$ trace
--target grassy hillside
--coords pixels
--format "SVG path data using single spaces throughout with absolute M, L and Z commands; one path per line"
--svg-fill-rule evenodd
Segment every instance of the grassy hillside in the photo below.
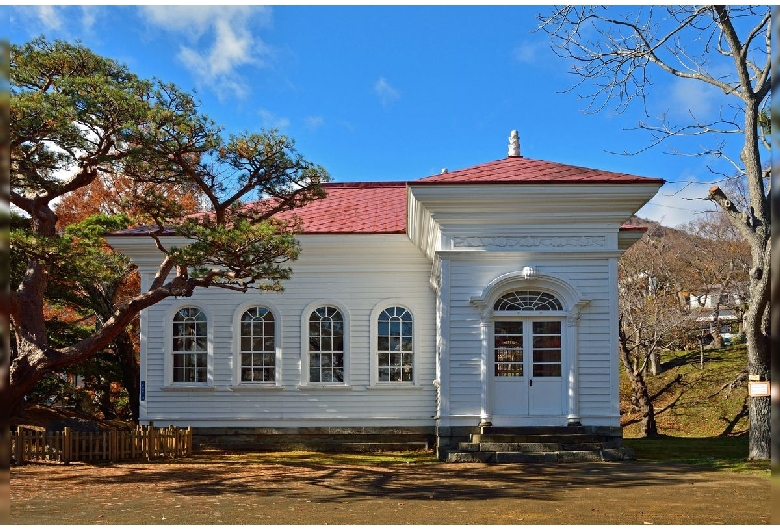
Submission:
M 703 369 L 700 363 L 699 351 L 683 352 L 665 352 L 661 358 L 662 371 L 657 377 L 647 374 L 646 378 L 656 412 L 656 420 L 660 434 L 669 436 L 699 438 L 746 435 L 748 429 L 747 406 L 747 383 L 745 379 L 731 385 L 746 367 L 746 350 L 744 344 L 715 350 L 705 350 Z M 621 371 L 621 410 L 625 438 L 639 437 L 639 416 L 630 407 L 630 384 Z
M 704 364 L 701 368 L 699 352 L 666 352 L 661 359 L 663 371 L 657 376 L 647 375 L 648 386 L 653 399 L 660 438 L 655 440 L 640 438 L 639 415 L 630 407 L 630 384 L 621 369 L 621 411 L 625 445 L 634 449 L 638 460 L 675 461 L 697 464 L 711 468 L 769 475 L 769 462 L 747 462 L 748 440 L 747 380 L 742 373 L 746 366 L 746 348 L 742 345 L 713 350 L 705 350 Z

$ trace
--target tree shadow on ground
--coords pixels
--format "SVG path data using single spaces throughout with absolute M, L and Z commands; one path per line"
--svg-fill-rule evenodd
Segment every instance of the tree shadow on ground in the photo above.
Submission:
M 696 466 L 673 463 L 621 462 L 614 463 L 598 462 L 549 465 L 535 464 L 492 465 L 482 464 L 447 464 L 374 466 L 304 463 L 279 464 L 208 461 L 198 459 L 198 463 L 157 464 L 102 466 L 87 466 L 102 470 L 100 481 L 104 486 L 119 485 L 136 485 L 142 489 L 151 484 L 172 494 L 185 496 L 254 495 L 266 496 L 303 497 L 323 503 L 339 503 L 358 499 L 407 500 L 489 500 L 519 498 L 541 500 L 558 500 L 563 493 L 580 488 L 617 488 L 662 486 L 690 482 L 694 473 L 697 481 L 707 481 L 706 470 Z M 58 479 L 79 488 L 94 483 L 93 474 L 75 469 L 56 473 Z

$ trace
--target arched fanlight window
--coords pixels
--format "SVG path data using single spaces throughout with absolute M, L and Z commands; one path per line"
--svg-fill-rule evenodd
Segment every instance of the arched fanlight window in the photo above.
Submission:
M 498 299 L 494 305 L 494 310 L 499 311 L 559 311 L 564 309 L 561 303 L 554 295 L 541 291 L 522 290 L 520 291 L 513 291 L 505 294 Z

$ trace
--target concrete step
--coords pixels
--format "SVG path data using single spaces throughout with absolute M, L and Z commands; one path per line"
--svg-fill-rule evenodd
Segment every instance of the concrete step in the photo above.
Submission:
M 491 427 L 481 427 L 481 433 L 488 435 L 499 434 L 522 435 L 550 435 L 573 434 L 587 434 L 588 430 L 584 427 L 580 426 L 557 426 L 541 427 L 537 426 L 529 427 Z
M 538 463 L 549 464 L 581 462 L 634 460 L 634 455 L 632 450 L 625 448 L 615 449 L 571 451 L 522 452 L 484 451 L 453 451 L 448 454 L 446 461 L 454 463 Z
M 600 443 L 600 437 L 596 435 L 584 433 L 548 434 L 510 434 L 471 434 L 471 443 L 521 443 L 525 444 L 532 443 L 551 443 L 567 444 Z

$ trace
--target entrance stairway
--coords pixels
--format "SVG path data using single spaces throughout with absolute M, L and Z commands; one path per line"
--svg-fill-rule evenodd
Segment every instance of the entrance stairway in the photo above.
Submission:
M 451 451 L 447 454 L 446 462 L 521 463 L 553 463 L 595 461 L 617 461 L 634 459 L 633 449 L 622 447 L 622 440 L 608 439 L 583 427 L 482 427 L 480 434 L 470 434 L 470 442 L 460 442 L 457 450 Z

